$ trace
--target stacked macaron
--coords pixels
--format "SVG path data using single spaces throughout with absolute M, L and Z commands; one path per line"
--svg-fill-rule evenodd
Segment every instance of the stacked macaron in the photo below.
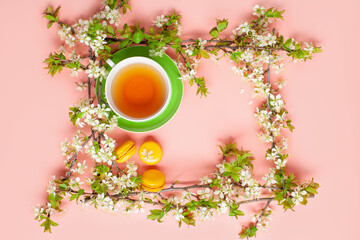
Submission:
M 156 192 L 160 191 L 164 188 L 166 181 L 164 174 L 160 171 L 155 169 L 152 169 L 148 170 L 144 173 L 143 174 L 141 178 L 142 182 L 142 186 L 144 190 L 151 192 Z

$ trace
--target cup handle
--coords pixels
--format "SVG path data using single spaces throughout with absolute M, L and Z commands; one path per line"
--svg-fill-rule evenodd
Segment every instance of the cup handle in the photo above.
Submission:
M 112 69 L 115 65 L 115 64 L 109 57 L 106 61 L 106 62 Z

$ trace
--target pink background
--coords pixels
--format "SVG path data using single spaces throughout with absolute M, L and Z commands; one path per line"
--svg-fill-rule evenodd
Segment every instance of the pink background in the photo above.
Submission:
M 133 11 L 126 19 L 133 23 L 138 20 L 147 27 L 156 15 L 168 13 L 174 9 L 183 14 L 183 37 L 196 37 L 205 35 L 214 23 L 214 18 L 229 18 L 230 30 L 249 17 L 253 5 L 258 4 L 285 9 L 285 22 L 276 22 L 276 28 L 287 37 L 293 37 L 302 41 L 313 41 L 322 47 L 324 52 L 318 55 L 311 61 L 301 64 L 287 63 L 283 75 L 288 81 L 282 92 L 287 102 L 287 108 L 296 128 L 294 133 L 289 135 L 290 159 L 287 167 L 301 179 L 315 178 L 321 185 L 318 197 L 310 200 L 307 206 L 296 207 L 296 212 L 285 212 L 277 207 L 267 231 L 259 231 L 257 239 L 360 239 L 360 230 L 358 223 L 360 191 L 359 184 L 359 157 L 360 119 L 358 95 L 360 86 L 359 75 L 359 52 L 360 23 L 358 18 L 359 0 L 345 0 L 338 2 L 321 0 L 283 1 L 249 1 L 227 0 L 219 1 L 197 0 L 176 1 L 160 0 L 131 0 Z M 74 130 L 68 118 L 68 107 L 84 94 L 75 90 L 75 80 L 65 71 L 53 78 L 47 75 L 42 62 L 50 52 L 58 49 L 60 45 L 55 28 L 46 30 L 47 21 L 41 17 L 43 10 L 50 4 L 63 6 L 60 13 L 65 22 L 92 15 L 101 6 L 97 0 L 56 0 L 58 1 L 38 0 L 34 1 L 4 1 L 0 10 L 0 51 L 2 91 L 0 95 L 2 105 L 0 146 L 1 214 L 0 239 L 87 239 L 111 238 L 152 239 L 236 239 L 241 227 L 241 221 L 225 216 L 205 222 L 198 222 L 196 228 L 183 226 L 180 230 L 172 219 L 161 224 L 146 220 L 146 215 L 115 216 L 92 209 L 84 210 L 72 203 L 65 205 L 66 213 L 54 218 L 60 225 L 53 229 L 52 235 L 42 233 L 39 223 L 33 220 L 32 207 L 37 203 L 44 203 L 46 198 L 46 185 L 50 176 L 63 174 L 63 160 L 59 150 L 59 144 L 66 136 L 71 138 Z M 111 135 L 120 142 L 130 138 L 138 145 L 150 136 L 161 143 L 165 151 L 163 160 L 159 165 L 166 175 L 167 180 L 194 181 L 204 174 L 208 174 L 219 160 L 217 144 L 230 139 L 236 140 L 240 146 L 252 151 L 256 156 L 255 167 L 257 176 L 262 176 L 270 165 L 264 158 L 265 145 L 259 142 L 256 136 L 256 126 L 253 115 L 255 105 L 249 105 L 250 89 L 247 84 L 233 74 L 230 63 L 223 61 L 218 66 L 209 61 L 203 61 L 199 70 L 206 78 L 211 93 L 207 99 L 195 96 L 195 89 L 185 84 L 184 98 L 180 109 L 171 122 L 159 130 L 148 134 L 131 134 L 118 130 Z M 240 88 L 245 88 L 245 93 L 240 95 Z

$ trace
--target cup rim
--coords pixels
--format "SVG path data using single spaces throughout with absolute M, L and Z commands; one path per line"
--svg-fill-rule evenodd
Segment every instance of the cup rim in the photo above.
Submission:
M 133 56 L 135 57 L 130 57 L 123 60 L 115 64 L 110 71 L 106 78 L 105 89 L 105 96 L 108 103 L 111 109 L 121 118 L 125 119 L 129 121 L 138 122 L 142 122 L 151 120 L 155 118 L 164 112 L 170 101 L 171 97 L 171 86 L 169 77 L 164 69 L 160 64 L 153 60 L 149 58 L 140 56 Z M 114 78 L 119 71 L 125 67 L 133 64 L 137 64 L 139 63 L 143 63 L 148 65 L 156 69 L 160 73 L 164 80 L 167 94 L 165 102 L 159 110 L 151 115 L 143 118 L 135 118 L 128 116 L 120 111 L 115 105 L 112 99 L 111 94 L 111 86 L 113 82 Z

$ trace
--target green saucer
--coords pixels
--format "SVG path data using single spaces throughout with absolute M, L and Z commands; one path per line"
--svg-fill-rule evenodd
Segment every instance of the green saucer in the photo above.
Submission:
M 170 80 L 171 88 L 171 95 L 169 103 L 163 112 L 158 116 L 154 118 L 147 121 L 137 122 L 130 121 L 119 117 L 117 124 L 119 128 L 132 132 L 146 132 L 154 130 L 162 126 L 168 122 L 174 115 L 179 107 L 182 99 L 183 91 L 183 84 L 180 78 L 180 73 L 175 63 L 169 56 L 165 54 L 161 57 L 151 57 L 149 54 L 149 48 L 145 46 L 135 46 L 126 48 L 115 53 L 110 59 L 116 64 L 122 60 L 131 57 L 140 56 L 149 58 L 155 61 L 163 67 L 167 74 Z M 102 79 L 101 96 L 101 100 L 107 103 L 105 95 L 105 85 L 106 79 Z M 106 69 L 110 72 L 112 68 L 108 65 L 106 65 Z M 99 83 L 98 81 L 96 87 L 96 91 L 98 94 Z

